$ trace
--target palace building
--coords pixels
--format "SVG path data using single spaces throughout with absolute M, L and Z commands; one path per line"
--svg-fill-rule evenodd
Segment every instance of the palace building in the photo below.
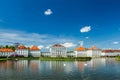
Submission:
M 80 46 L 76 48 L 75 51 L 76 57 L 86 57 L 87 55 L 86 49 L 84 47 Z
M 110 49 L 106 50 L 103 50 L 103 51 L 95 46 L 93 46 L 90 48 L 84 48 L 82 45 L 84 44 L 81 42 L 80 46 L 78 46 L 75 50 L 71 51 L 68 50 L 68 52 L 67 52 L 67 48 L 64 46 L 60 44 L 55 44 L 52 46 L 50 48 L 48 52 L 41 52 L 41 49 L 40 49 L 36 46 L 35 45 L 29 48 L 27 48 L 23 45 L 19 45 L 15 51 L 15 53 L 12 49 L 4 48 L 0 48 L 0 57 L 8 57 L 12 55 L 15 55 L 27 57 L 94 57 L 109 56 L 116 56 L 120 55 L 120 50 L 108 50 Z
M 102 52 L 103 51 L 95 46 L 92 47 L 87 50 L 87 56 L 92 57 L 100 57 Z
M 67 52 L 66 47 L 62 46 L 64 45 L 58 44 L 53 45 L 51 48 L 50 46 L 50 51 L 51 57 L 66 57 L 67 55 L 66 54 Z
M 24 45 L 22 45 L 18 46 L 18 48 L 14 51 L 19 55 L 23 55 L 24 57 L 28 57 L 29 51 Z
M 4 48 L 0 48 L 0 57 L 6 57 L 10 55 L 14 52 L 12 49 Z
M 35 45 L 30 48 L 29 56 L 34 57 L 40 57 L 41 55 L 40 49 L 36 46 Z
M 108 49 L 107 50 L 103 50 L 101 54 L 103 56 L 120 56 L 120 50 L 114 50 L 110 49 L 112 50 Z
M 78 49 L 77 47 L 75 51 L 76 57 L 100 57 L 102 52 L 102 50 L 94 46 L 88 49 L 85 48 L 81 46 L 78 47 Z

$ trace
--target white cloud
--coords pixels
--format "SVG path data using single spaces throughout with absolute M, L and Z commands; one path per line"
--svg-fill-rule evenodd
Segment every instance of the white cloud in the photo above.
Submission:
M 91 30 L 91 26 L 86 26 L 80 29 L 80 31 L 81 33 L 88 32 Z
M 47 9 L 44 13 L 46 15 L 51 15 L 53 13 L 51 9 Z
M 39 45 L 38 48 L 41 49 L 45 47 L 43 45 Z
M 25 47 L 27 47 L 31 48 L 33 45 L 25 45 Z
M 45 47 L 46 49 L 50 49 L 51 45 L 49 45 Z
M 89 37 L 84 37 L 87 39 L 89 39 Z
M 71 42 L 66 42 L 62 44 L 60 45 L 62 45 L 68 48 L 71 48 L 76 46 L 77 45 Z M 48 45 L 44 48 L 46 49 L 50 49 L 51 46 L 55 44 L 50 45 L 52 44 Z M 60 43 L 61 43 L 60 41 L 59 45 Z
M 51 47 L 47 46 L 46 49 L 49 49 Z
M 41 45 L 36 46 L 40 49 L 45 48 L 43 47 L 45 46 Z M 35 45 L 25 45 L 26 47 L 30 47 L 30 48 Z
M 63 44 L 62 45 L 68 48 L 73 47 L 77 46 L 75 45 L 77 44 L 67 42 Z
M 77 42 L 77 40 L 72 38 L 71 40 L 70 37 L 63 36 L 65 37 L 61 36 L 57 36 L 45 34 L 31 33 L 29 33 L 21 31 L 14 30 L 0 29 L 0 45 L 7 45 L 5 44 L 10 45 L 17 42 L 21 43 L 25 45 L 42 45 L 46 46 L 43 48 L 49 48 L 48 45 L 51 44 L 59 43 L 68 42 Z M 41 47 L 43 46 L 39 46 Z
M 116 41 L 112 43 L 114 44 L 115 45 L 119 44 L 120 43 Z

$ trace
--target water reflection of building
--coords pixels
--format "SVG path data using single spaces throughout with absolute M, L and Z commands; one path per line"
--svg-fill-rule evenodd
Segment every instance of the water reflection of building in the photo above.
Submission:
M 50 62 L 52 70 L 57 71 L 63 71 L 64 69 L 64 62 L 60 61 L 52 61 Z
M 28 67 L 28 60 L 21 60 L 14 62 L 14 66 L 18 72 L 19 71 L 26 70 Z
M 52 61 L 40 61 L 39 71 L 41 72 L 45 72 L 50 70 L 51 68 L 51 63 L 50 62 Z
M 11 69 L 13 66 L 13 62 L 11 61 L 1 61 L 0 64 L 0 69 L 6 70 L 7 69 Z
M 115 64 L 115 58 L 106 58 L 106 62 L 105 60 L 106 66 L 113 65 Z
M 29 67 L 32 72 L 35 72 L 39 70 L 40 65 L 40 61 L 36 60 L 30 60 L 29 63 Z
M 85 62 L 81 61 L 78 61 L 77 64 L 79 70 L 82 71 L 84 70 L 85 66 Z
M 76 71 L 82 72 L 83 76 L 85 71 L 86 72 L 88 70 L 93 70 L 93 71 L 98 69 L 102 70 L 103 66 L 105 69 L 105 67 L 109 67 L 110 70 L 111 68 L 112 67 L 116 67 L 116 62 L 114 58 L 94 58 L 90 61 L 84 61 L 86 62 L 80 61 L 47 61 L 33 60 L 29 60 L 31 61 L 27 60 L 11 61 L 1 61 L 0 64 L 0 69 L 1 71 L 5 71 L 8 70 L 6 71 L 14 70 L 20 72 L 28 72 L 29 69 L 32 72 L 39 72 L 45 74 L 47 73 L 45 72 L 50 72 L 48 73 L 55 72 L 64 72 L 68 74 L 73 72 Z
M 13 67 L 14 62 L 10 61 L 6 61 L 6 65 L 7 67 L 5 68 L 10 69 Z
M 76 62 L 70 61 L 66 62 L 65 61 L 66 66 L 64 66 L 64 71 L 67 73 L 69 73 L 73 72 L 76 68 Z
M 95 70 L 96 69 L 101 66 L 106 66 L 105 59 L 106 58 L 95 58 L 90 61 L 87 61 L 87 65 L 93 69 Z

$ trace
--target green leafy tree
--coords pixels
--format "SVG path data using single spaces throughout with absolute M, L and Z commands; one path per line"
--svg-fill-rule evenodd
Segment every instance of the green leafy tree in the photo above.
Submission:
M 9 49 L 13 49 L 11 50 L 15 51 L 15 47 L 13 46 L 9 46 Z
M 7 46 L 6 44 L 5 48 L 9 48 L 8 44 Z

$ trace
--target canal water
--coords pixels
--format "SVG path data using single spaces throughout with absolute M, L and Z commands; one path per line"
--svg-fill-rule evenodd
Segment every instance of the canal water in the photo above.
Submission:
M 49 61 L 31 60 L 27 60 L 9 61 L 0 61 L 0 80 L 120 80 L 120 61 L 117 61 L 113 58 L 99 58 L 97 59 L 93 59 L 90 61 Z

